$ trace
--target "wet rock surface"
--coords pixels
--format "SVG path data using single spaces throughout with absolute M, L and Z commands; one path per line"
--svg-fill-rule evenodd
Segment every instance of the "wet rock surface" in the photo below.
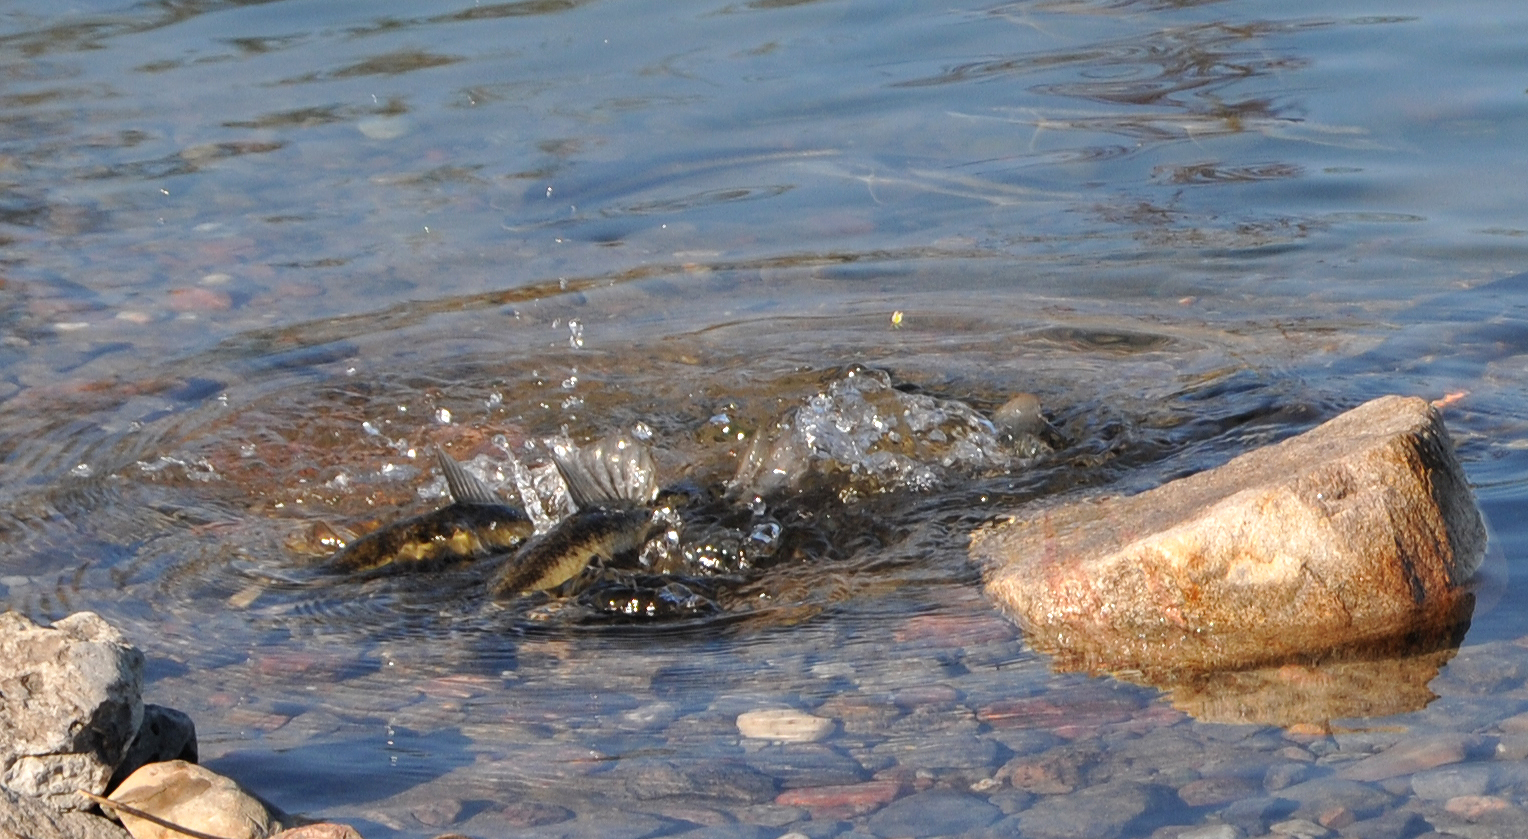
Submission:
M 984 567 L 988 593 L 1025 627 L 1035 647 L 1055 655 L 1060 666 L 1093 670 L 1175 671 L 1237 669 L 1345 648 L 1392 645 L 1394 639 L 1419 633 L 1444 634 L 1467 620 L 1474 600 L 1463 588 L 1485 555 L 1485 528 L 1438 412 L 1421 399 L 1391 396 L 1368 402 L 1303 435 L 1237 457 L 1229 463 L 1138 495 L 1027 508 L 974 534 L 970 555 Z

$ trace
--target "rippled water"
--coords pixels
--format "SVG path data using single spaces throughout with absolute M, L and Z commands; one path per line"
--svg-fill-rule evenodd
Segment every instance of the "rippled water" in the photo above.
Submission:
M 1122 776 L 1130 736 L 1202 740 L 1192 767 L 1135 761 L 1141 776 L 1176 789 L 1215 762 L 1270 754 L 1283 740 L 1251 725 L 1238 740 L 1177 714 L 1151 689 L 1051 671 L 982 600 L 964 545 L 971 526 L 1045 494 L 1142 490 L 1306 428 L 1370 397 L 1395 391 L 1439 400 L 1496 536 L 1498 574 L 1518 580 L 1528 539 L 1528 281 L 1528 238 L 1521 188 L 1526 12 L 1516 3 L 1024 2 L 963 7 L 851 2 L 338 4 L 282 2 L 11 3 L 0 21 L 0 598 L 39 619 L 94 608 L 122 627 L 150 657 L 149 699 L 193 715 L 208 762 L 291 809 L 357 821 L 369 838 L 441 833 L 658 836 L 711 825 L 724 836 L 872 829 L 767 803 L 785 789 L 884 779 L 988 795 L 1004 762 L 1079 737 L 1103 743 L 1095 774 Z M 472 570 L 411 579 L 343 580 L 323 573 L 314 554 L 324 527 L 356 532 L 441 503 L 427 454 L 435 444 L 492 471 L 528 441 L 648 426 L 663 482 L 719 495 L 756 438 L 832 395 L 849 370 L 883 374 L 895 393 L 987 417 L 1015 393 L 1036 393 L 1057 433 L 1054 451 L 943 463 L 938 448 L 901 448 L 897 476 L 776 505 L 791 518 L 792 562 L 746 577 L 726 614 L 679 624 L 615 622 L 488 604 Z M 1522 594 L 1515 581 L 1484 598 L 1460 655 L 1433 686 L 1448 699 L 1417 715 L 1346 720 L 1360 738 L 1404 728 L 1499 732 L 1523 701 L 1523 675 L 1481 678 L 1482 660 L 1520 667 Z M 737 738 L 738 712 L 794 706 L 840 721 L 820 752 L 781 758 Z M 1123 834 L 1223 819 L 1218 809 L 1174 804 Z M 1050 704 L 1058 718 L 1032 710 L 1016 736 L 1001 707 L 1015 698 Z

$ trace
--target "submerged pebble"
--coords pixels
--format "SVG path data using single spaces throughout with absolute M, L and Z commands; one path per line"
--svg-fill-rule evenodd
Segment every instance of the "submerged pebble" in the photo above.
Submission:
M 745 712 L 737 717 L 737 728 L 743 737 L 789 743 L 810 743 L 820 741 L 832 733 L 835 727 L 834 721 L 792 709 L 764 709 Z

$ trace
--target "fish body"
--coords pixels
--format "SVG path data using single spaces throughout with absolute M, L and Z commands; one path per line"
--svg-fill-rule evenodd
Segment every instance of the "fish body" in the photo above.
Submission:
M 534 532 L 533 524 L 522 510 L 506 503 L 494 492 L 464 469 L 441 450 L 437 449 L 437 460 L 454 502 L 445 507 L 391 524 L 350 542 L 331 557 L 330 566 L 335 571 L 352 573 L 386 568 L 393 569 L 431 567 L 444 563 L 485 557 L 509 552 L 522 545 Z
M 618 560 L 639 551 L 645 542 L 663 526 L 655 519 L 652 505 L 658 495 L 654 462 L 646 445 L 617 433 L 587 448 L 559 447 L 553 449 L 553 460 L 578 510 L 542 535 L 530 540 L 507 561 L 489 584 L 494 598 L 507 599 L 523 593 L 554 589 L 583 574 L 592 563 Z
M 527 542 L 499 572 L 491 583 L 491 594 L 500 599 L 527 592 L 553 589 L 578 576 L 595 560 L 613 560 L 637 552 L 656 530 L 651 511 L 643 508 L 595 508 L 577 511 L 546 533 Z

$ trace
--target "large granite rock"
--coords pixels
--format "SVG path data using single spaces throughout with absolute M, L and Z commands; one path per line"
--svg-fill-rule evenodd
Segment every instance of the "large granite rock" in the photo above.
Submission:
M 80 811 L 61 812 L 33 797 L 23 795 L 0 787 L 0 839 L 130 839 L 129 835 L 121 826 L 105 818 Z
M 0 613 L 0 786 L 42 800 L 62 811 L 90 806 L 75 790 L 101 793 L 136 735 L 144 713 L 140 694 L 144 657 L 99 616 L 88 612 L 75 613 L 44 629 L 16 612 Z
M 974 533 L 970 553 L 983 567 L 988 593 L 1026 629 L 1035 648 L 1054 654 L 1061 668 L 1156 673 L 1247 668 L 1340 649 L 1378 648 L 1419 632 L 1448 632 L 1469 616 L 1473 601 L 1465 585 L 1484 557 L 1485 528 L 1438 412 L 1421 399 L 1390 396 L 1371 401 L 1298 437 L 1245 454 L 1222 466 L 1134 496 L 1030 508 Z

